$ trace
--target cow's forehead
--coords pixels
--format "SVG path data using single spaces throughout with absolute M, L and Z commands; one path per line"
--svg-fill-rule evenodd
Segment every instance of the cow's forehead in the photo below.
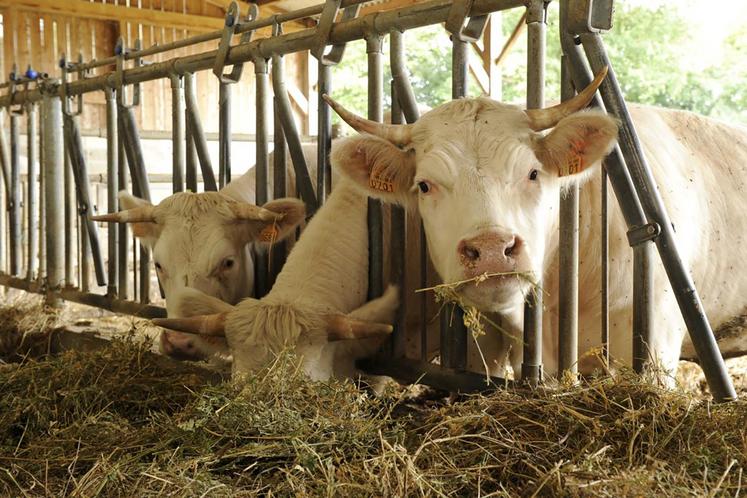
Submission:
M 486 165 L 510 164 L 517 154 L 522 156 L 533 155 L 529 146 L 532 134 L 527 117 L 523 110 L 516 106 L 500 103 L 487 98 L 456 100 L 443 105 L 424 115 L 416 124 L 413 139 L 413 144 L 420 158 L 438 159 L 442 162 L 457 159 L 456 164 L 462 166 L 473 165 L 479 168 Z M 530 158 L 521 158 L 525 161 Z
M 415 124 L 413 140 L 416 144 L 426 145 L 430 143 L 437 143 L 442 139 L 453 140 L 476 141 L 489 137 L 502 138 L 521 138 L 530 136 L 529 120 L 523 110 L 516 106 L 497 102 L 487 98 L 482 97 L 473 99 L 458 99 L 444 104 L 423 115 L 421 119 Z
M 163 200 L 156 208 L 156 218 L 159 223 L 170 224 L 190 224 L 217 220 L 222 218 L 229 219 L 232 215 L 230 204 L 235 202 L 218 192 L 204 192 L 200 193 L 186 192 L 181 192 L 172 195 Z

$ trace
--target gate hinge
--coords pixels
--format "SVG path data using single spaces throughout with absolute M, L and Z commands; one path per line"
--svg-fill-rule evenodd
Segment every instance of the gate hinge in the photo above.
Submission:
M 660 226 L 656 223 L 650 223 L 632 228 L 627 233 L 628 240 L 631 247 L 634 247 L 648 241 L 654 240 L 661 232 Z

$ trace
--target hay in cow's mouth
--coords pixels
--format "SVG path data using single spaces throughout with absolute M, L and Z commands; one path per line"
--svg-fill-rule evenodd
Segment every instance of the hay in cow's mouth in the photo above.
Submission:
M 240 383 L 215 383 L 199 370 L 149 352 L 146 344 L 122 339 L 99 351 L 66 353 L 35 359 L 27 355 L 0 367 L 0 493 L 4 496 L 142 496 L 147 495 L 202 496 L 266 495 L 281 496 L 532 496 L 671 496 L 736 495 L 747 479 L 747 401 L 714 406 L 701 397 L 650 386 L 629 373 L 585 382 L 579 386 L 559 385 L 528 391 L 519 388 L 447 402 L 443 397 L 416 396 L 410 389 L 393 388 L 378 398 L 361 391 L 351 382 L 311 382 L 299 372 L 292 356 L 282 354 L 272 366 Z

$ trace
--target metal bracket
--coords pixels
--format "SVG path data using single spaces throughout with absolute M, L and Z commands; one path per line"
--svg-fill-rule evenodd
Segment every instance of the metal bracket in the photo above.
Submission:
M 314 47 L 311 52 L 314 57 L 323 65 L 337 65 L 342 59 L 346 44 L 344 43 L 335 45 L 325 54 L 328 46 L 332 28 L 340 8 L 341 0 L 327 0 L 321 14 L 319 22 L 316 28 L 316 42 Z M 356 4 L 343 9 L 342 21 L 347 21 L 353 19 L 358 15 L 360 8 L 360 4 Z
M 68 97 L 68 75 L 75 67 L 80 65 L 83 61 L 82 53 L 79 52 L 77 64 L 68 63 L 65 54 L 63 54 L 59 62 L 61 73 L 62 111 L 65 116 L 77 116 L 82 114 L 83 110 L 83 96 L 81 95 L 74 97 Z M 77 102 L 75 111 L 70 111 L 70 100 L 73 99 Z M 78 80 L 81 80 L 84 76 L 84 71 L 80 70 L 76 70 Z
M 631 247 L 634 247 L 657 238 L 661 232 L 661 227 L 656 223 L 651 222 L 644 225 L 631 228 L 627 233 L 628 242 Z
M 215 61 L 213 68 L 213 72 L 221 83 L 235 83 L 239 81 L 241 77 L 243 69 L 243 63 L 239 64 L 234 64 L 231 72 L 223 74 L 223 71 L 230 46 L 231 40 L 234 35 L 239 24 L 239 7 L 235 0 L 231 2 L 226 13 L 225 23 L 222 36 L 220 40 Z M 255 4 L 250 4 L 245 21 L 250 22 L 256 20 L 259 14 L 259 7 Z M 240 44 L 249 43 L 253 35 L 253 29 L 243 33 L 240 39 Z
M 489 18 L 489 14 L 470 17 L 465 27 L 465 21 L 468 17 L 473 5 L 474 0 L 455 0 L 451 6 L 445 26 L 447 31 L 456 36 L 459 41 L 468 42 L 475 42 L 481 38 Z
M 134 90 L 131 104 L 126 103 L 125 87 L 123 74 L 127 50 L 124 44 L 124 40 L 120 36 L 115 47 L 115 56 L 117 60 L 116 65 L 115 78 L 117 90 L 117 101 L 119 105 L 125 108 L 137 107 L 140 103 L 141 88 L 140 83 L 133 83 Z M 135 40 L 134 51 L 138 53 L 141 49 L 141 43 L 139 39 Z M 142 60 L 139 56 L 134 58 L 134 67 L 142 66 Z
M 568 4 L 567 23 L 567 28 L 570 33 L 577 35 L 584 33 L 596 33 L 608 31 L 612 28 L 612 20 L 614 12 L 614 0 L 569 0 Z

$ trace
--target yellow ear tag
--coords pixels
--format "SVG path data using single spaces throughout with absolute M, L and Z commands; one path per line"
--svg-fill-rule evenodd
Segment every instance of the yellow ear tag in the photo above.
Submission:
M 267 242 L 273 244 L 277 239 L 279 232 L 275 222 L 273 224 L 267 226 L 260 231 L 259 237 L 262 242 Z
M 584 162 L 583 153 L 584 143 L 581 141 L 577 141 L 572 143 L 569 151 L 559 169 L 559 176 L 569 176 L 581 172 L 584 167 Z
M 377 167 L 372 170 L 369 180 L 369 185 L 371 189 L 387 192 L 394 193 L 394 184 L 390 176 L 383 176 L 381 171 L 384 167 Z

